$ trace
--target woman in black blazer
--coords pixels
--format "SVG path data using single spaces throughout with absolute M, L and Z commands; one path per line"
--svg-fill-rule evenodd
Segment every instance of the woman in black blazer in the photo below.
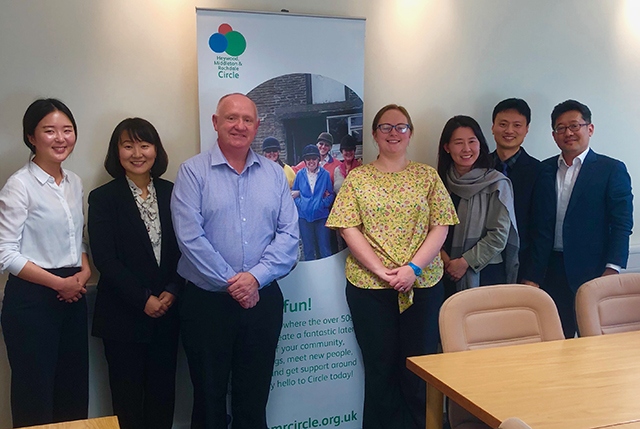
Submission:
M 184 280 L 177 274 L 177 263 L 180 256 L 170 215 L 170 200 L 173 184 L 158 177 L 166 171 L 168 159 L 157 132 L 151 123 L 141 118 L 129 118 L 121 122 L 112 134 L 104 166 L 114 180 L 92 191 L 89 196 L 89 216 L 88 225 L 93 261 L 100 274 L 93 323 L 92 334 L 103 339 L 105 354 L 107 360 L 114 413 L 118 416 L 121 429 L 171 429 L 174 409 L 176 360 L 179 330 L 177 310 L 174 305 Z

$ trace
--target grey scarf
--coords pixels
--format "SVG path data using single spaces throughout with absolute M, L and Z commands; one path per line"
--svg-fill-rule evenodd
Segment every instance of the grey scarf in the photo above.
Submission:
M 478 168 L 474 169 L 460 177 L 452 166 L 447 173 L 446 184 L 448 190 L 461 198 L 457 211 L 461 223 L 454 227 L 450 259 L 460 258 L 464 252 L 472 248 L 486 234 L 486 227 L 488 200 L 493 192 L 498 192 L 498 198 L 508 211 L 511 223 L 506 246 L 502 253 L 506 274 L 506 283 L 513 283 L 517 282 L 519 241 L 515 217 L 512 186 L 510 180 L 495 170 L 491 169 Z M 479 273 L 483 266 L 477 272 L 469 268 L 465 274 L 456 284 L 457 291 L 479 286 Z

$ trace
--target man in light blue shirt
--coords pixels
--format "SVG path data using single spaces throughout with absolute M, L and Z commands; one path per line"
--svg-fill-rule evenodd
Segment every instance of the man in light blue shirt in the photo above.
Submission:
M 181 316 L 182 337 L 194 390 L 191 428 L 227 428 L 226 399 L 229 376 L 231 372 L 233 428 L 266 429 L 266 408 L 277 343 L 282 324 L 283 298 L 276 280 L 288 274 L 297 260 L 299 235 L 296 210 L 284 172 L 279 165 L 253 152 L 251 148 L 259 123 L 256 106 L 249 98 L 241 94 L 231 94 L 221 98 L 213 118 L 213 125 L 218 134 L 218 142 L 210 151 L 197 155 L 182 164 L 177 176 L 171 202 L 174 227 L 182 255 L 177 270 L 189 282 L 182 297 Z

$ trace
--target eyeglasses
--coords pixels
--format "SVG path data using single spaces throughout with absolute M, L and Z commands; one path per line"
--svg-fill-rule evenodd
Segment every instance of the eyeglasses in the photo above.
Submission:
M 378 124 L 377 129 L 382 133 L 386 134 L 390 133 L 392 129 L 395 129 L 397 132 L 401 134 L 405 134 L 409 129 L 410 131 L 410 125 L 405 123 L 401 123 L 394 125 L 388 123 Z
M 270 153 L 279 152 L 279 149 L 272 148 L 268 148 L 264 150 L 264 153 Z
M 559 135 L 565 133 L 567 129 L 568 129 L 574 133 L 578 132 L 581 128 L 581 127 L 591 125 L 588 123 L 573 123 L 567 126 L 561 125 L 560 125 L 556 127 L 553 131 L 554 133 Z

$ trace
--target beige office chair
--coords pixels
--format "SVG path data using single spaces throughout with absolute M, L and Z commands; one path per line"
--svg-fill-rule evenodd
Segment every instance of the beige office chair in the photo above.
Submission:
M 521 420 L 517 418 L 509 418 L 502 422 L 498 428 L 499 429 L 531 429 L 531 427 Z
M 576 297 L 576 314 L 579 332 L 581 336 L 591 336 L 631 331 L 640 330 L 640 273 L 627 273 L 623 274 L 600 277 L 585 283 L 579 288 Z
M 557 309 L 553 300 L 547 293 L 535 287 L 514 284 L 507 285 L 484 286 L 458 292 L 445 301 L 440 311 L 439 324 L 443 352 L 451 352 L 564 339 L 563 331 Z M 448 413 L 451 429 L 486 429 L 489 427 L 453 401 L 449 401 Z

